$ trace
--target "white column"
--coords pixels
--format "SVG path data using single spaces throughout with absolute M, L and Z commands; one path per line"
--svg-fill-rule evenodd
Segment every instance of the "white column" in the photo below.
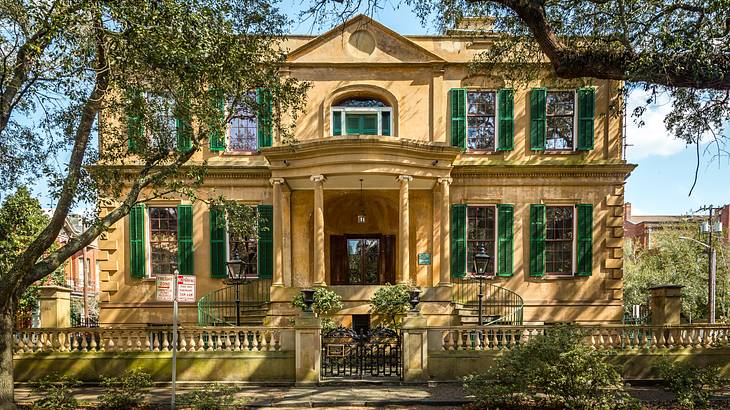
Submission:
M 325 245 L 323 202 L 323 183 L 326 178 L 322 175 L 313 175 L 310 179 L 314 184 L 314 229 L 313 233 L 314 249 L 314 259 L 313 263 L 314 269 L 314 286 L 326 286 L 325 277 L 325 257 L 324 253 Z
M 451 286 L 450 275 L 450 190 L 451 178 L 439 178 L 438 181 L 441 188 L 441 222 L 440 220 L 441 245 L 440 275 L 439 286 Z
M 400 183 L 399 220 L 399 233 L 398 237 L 400 261 L 400 268 L 398 274 L 397 283 L 404 283 L 408 282 L 410 274 L 410 255 L 409 251 L 410 239 L 409 234 L 410 230 L 409 217 L 409 183 L 412 179 L 412 176 L 405 175 L 401 175 L 397 178 Z
M 271 178 L 270 182 L 273 186 L 273 245 L 274 258 L 273 259 L 273 286 L 283 286 L 283 237 L 282 232 L 283 212 L 282 187 L 284 183 L 284 178 Z

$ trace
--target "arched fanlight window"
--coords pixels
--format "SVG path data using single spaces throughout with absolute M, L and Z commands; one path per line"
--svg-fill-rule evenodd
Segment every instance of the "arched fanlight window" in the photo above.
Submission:
M 338 101 L 332 106 L 332 135 L 336 136 L 343 135 L 379 135 L 388 136 L 392 135 L 392 108 L 386 103 L 378 99 L 363 97 L 349 98 Z

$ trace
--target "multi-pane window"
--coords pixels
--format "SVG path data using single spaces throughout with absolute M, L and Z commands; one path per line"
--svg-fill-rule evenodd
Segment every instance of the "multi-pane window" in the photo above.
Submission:
M 242 238 L 229 232 L 228 237 L 228 257 L 229 261 L 240 260 L 244 263 L 243 267 L 245 277 L 250 278 L 258 277 L 258 241 L 254 238 Z
M 145 97 L 147 108 L 147 112 L 151 112 L 151 117 L 148 123 L 147 133 L 152 146 L 160 148 L 172 148 L 176 146 L 177 142 L 177 138 L 176 134 L 177 128 L 177 122 L 175 116 L 175 104 L 172 99 L 164 95 L 150 93 L 146 93 Z
M 248 106 L 243 105 L 238 108 L 237 114 L 231 116 L 228 125 L 228 150 L 233 151 L 243 151 L 254 152 L 258 150 L 258 121 L 256 113 L 254 109 Z M 250 95 L 250 99 L 255 99 L 255 94 Z
M 482 151 L 491 151 L 495 150 L 495 139 L 496 93 L 493 91 L 469 91 L 467 94 L 467 147 L 469 150 Z
M 546 130 L 545 141 L 547 150 L 572 150 L 574 145 L 574 125 L 575 103 L 575 93 L 572 91 L 548 91 L 546 95 Z
M 491 206 L 469 206 L 467 209 L 467 271 L 473 274 L 475 273 L 474 256 L 483 248 L 485 253 L 491 256 L 485 274 L 494 274 L 495 249 L 496 225 L 496 218 L 495 207 Z
M 546 207 L 546 226 L 545 249 L 545 270 L 547 274 L 561 275 L 573 275 L 574 223 L 574 207 L 570 206 L 555 206 L 553 207 Z
M 347 239 L 347 284 L 378 284 L 380 281 L 379 273 L 380 249 L 380 239 L 360 238 L 356 239 Z
M 178 254 L 178 220 L 177 209 L 174 207 L 149 207 L 149 242 L 150 250 L 151 276 L 162 274 L 173 274 L 177 268 Z
M 335 103 L 332 108 L 332 135 L 377 135 L 390 136 L 392 133 L 392 108 L 382 101 L 370 98 L 351 98 Z

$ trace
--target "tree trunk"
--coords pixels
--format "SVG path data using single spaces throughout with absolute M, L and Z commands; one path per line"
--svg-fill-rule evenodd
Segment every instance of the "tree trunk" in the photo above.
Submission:
M 13 318 L 12 309 L 7 308 L 0 311 L 0 410 L 11 409 L 15 409 L 14 398 L 13 352 Z

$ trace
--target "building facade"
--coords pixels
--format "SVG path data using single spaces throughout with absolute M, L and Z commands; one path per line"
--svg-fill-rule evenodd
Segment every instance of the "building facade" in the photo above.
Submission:
M 343 297 L 344 307 L 337 316 L 345 324 L 369 319 L 369 299 L 385 283 L 408 283 L 422 290 L 421 312 L 432 326 L 455 324 L 474 284 L 464 277 L 473 271 L 473 255 L 482 249 L 491 256 L 488 284 L 518 294 L 524 304 L 521 320 L 525 323 L 581 322 L 588 323 L 619 323 L 622 316 L 622 262 L 624 182 L 634 167 L 623 160 L 620 82 L 588 79 L 566 82 L 548 78 L 518 87 L 497 76 L 471 74 L 467 65 L 492 41 L 491 36 L 463 30 L 446 36 L 403 36 L 362 15 L 320 36 L 291 36 L 287 41 L 288 59 L 282 74 L 311 83 L 304 112 L 297 119 L 294 144 L 285 144 L 266 127 L 266 114 L 241 115 L 229 123 L 225 138 L 214 140 L 195 160 L 207 160 L 208 172 L 201 195 L 221 195 L 256 207 L 264 225 L 256 242 L 229 238 L 216 210 L 204 203 L 168 200 L 139 205 L 100 240 L 101 324 L 170 324 L 171 304 L 156 301 L 154 275 L 178 270 L 196 277 L 198 299 L 225 287 L 226 263 L 235 254 L 252 262 L 248 273 L 265 293 L 264 322 L 283 325 L 296 313 L 291 299 L 304 287 L 327 286 Z M 196 303 L 181 306 L 182 322 L 197 323 L 204 314 Z

